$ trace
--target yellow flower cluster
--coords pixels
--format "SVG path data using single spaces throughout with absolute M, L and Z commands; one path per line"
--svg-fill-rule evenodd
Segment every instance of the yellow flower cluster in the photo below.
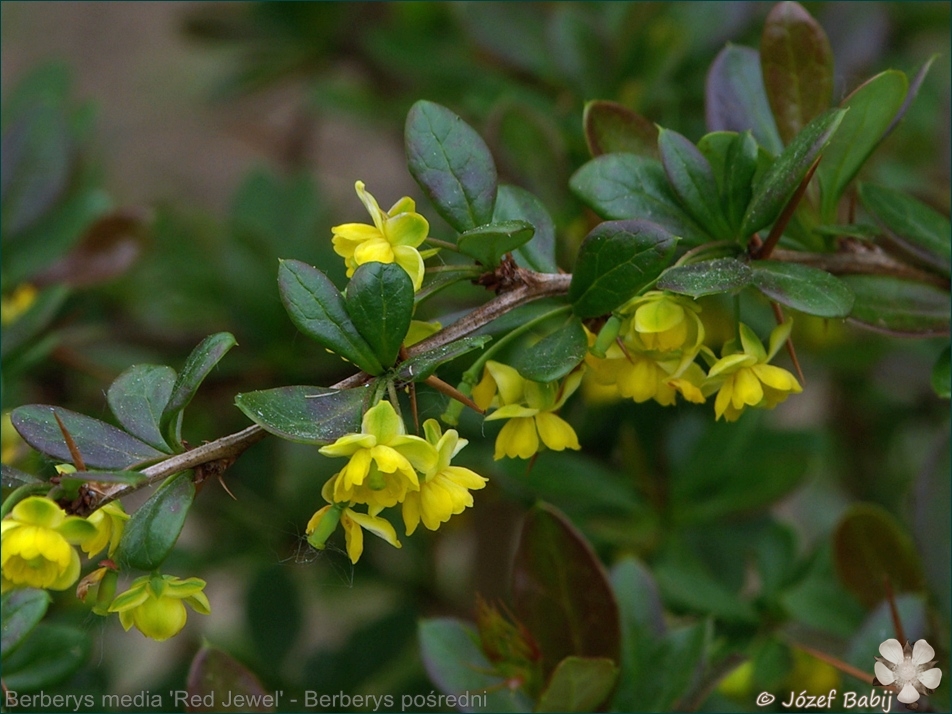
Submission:
M 612 389 L 619 395 L 639 403 L 652 399 L 665 406 L 674 404 L 678 395 L 690 402 L 703 403 L 709 395 L 716 393 L 715 412 L 717 419 L 736 420 L 746 407 L 773 408 L 792 394 L 803 391 L 795 377 L 785 369 L 768 364 L 789 336 L 793 322 L 787 321 L 772 331 L 768 351 L 749 327 L 739 324 L 740 346 L 735 340 L 725 344 L 720 359 L 704 344 L 705 332 L 700 317 L 701 308 L 689 298 L 660 291 L 651 291 L 630 301 L 617 311 L 621 321 L 618 338 L 600 357 L 590 352 L 585 359 L 593 384 L 602 389 Z M 707 375 L 695 360 L 700 355 L 709 367 Z M 589 334 L 590 347 L 596 343 L 596 336 Z
M 513 367 L 490 360 L 486 363 L 482 380 L 474 387 L 472 395 L 474 402 L 482 409 L 496 408 L 485 421 L 504 419 L 508 420 L 497 436 L 494 459 L 498 460 L 504 457 L 529 459 L 540 450 L 540 444 L 552 450 L 581 449 L 576 434 L 570 425 L 555 413 L 578 388 L 582 378 L 582 370 L 570 373 L 561 384 L 557 382 L 541 383 L 525 379 Z
M 118 547 L 128 516 L 118 502 L 109 503 L 86 518 L 68 515 L 55 501 L 39 496 L 31 496 L 20 501 L 0 523 L 0 559 L 2 591 L 25 587 L 64 591 L 78 581 L 81 568 L 77 545 L 92 559 L 104 550 L 110 558 Z M 185 626 L 186 614 L 183 601 L 202 614 L 208 614 L 210 607 L 206 596 L 201 592 L 206 583 L 196 578 L 184 580 L 156 573 L 138 578 L 124 594 L 113 598 L 118 573 L 110 561 L 104 561 L 102 566 L 85 577 L 77 589 L 77 597 L 92 605 L 94 613 L 101 615 L 117 612 L 126 631 L 135 625 L 143 635 L 161 641 L 175 635 Z
M 435 419 L 424 422 L 425 438 L 406 434 L 405 426 L 390 402 L 383 400 L 363 415 L 361 434 L 348 434 L 319 450 L 323 455 L 334 457 L 349 457 L 348 464 L 324 484 L 322 495 L 329 504 L 316 512 L 307 525 L 308 542 L 316 548 L 323 549 L 327 539 L 340 523 L 344 529 L 347 553 L 355 564 L 363 552 L 363 530 L 369 531 L 396 547 L 402 547 L 390 522 L 379 515 L 385 509 L 400 505 L 407 536 L 411 535 L 420 523 L 432 531 L 474 503 L 470 491 L 483 488 L 487 480 L 469 469 L 450 465 L 451 460 L 468 442 L 453 429 L 443 433 Z M 357 505 L 366 506 L 366 513 L 355 510 Z

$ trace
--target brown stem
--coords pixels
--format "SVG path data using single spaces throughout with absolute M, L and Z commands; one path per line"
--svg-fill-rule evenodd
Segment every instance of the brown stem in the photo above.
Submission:
M 788 353 L 796 370 L 802 386 L 806 387 L 805 378 L 798 360 L 792 340 L 789 336 L 785 344 Z M 772 302 L 771 305 L 778 325 L 784 323 L 784 316 L 780 305 Z
M 772 254 L 775 260 L 798 263 L 821 269 L 836 275 L 855 274 L 886 275 L 928 283 L 949 290 L 949 280 L 936 274 L 909 265 L 894 258 L 877 246 L 858 243 L 847 243 L 848 249 L 833 253 L 814 253 L 780 249 L 774 250 Z
M 874 677 L 868 673 L 853 666 L 846 662 L 826 653 L 798 643 L 791 643 L 796 647 L 806 652 L 816 658 L 827 663 L 846 674 L 862 681 L 869 685 L 873 684 Z
M 892 621 L 897 640 L 904 646 L 907 642 L 906 637 L 897 606 L 894 593 L 889 576 L 887 574 L 884 578 L 884 586 L 886 598 L 889 606 Z

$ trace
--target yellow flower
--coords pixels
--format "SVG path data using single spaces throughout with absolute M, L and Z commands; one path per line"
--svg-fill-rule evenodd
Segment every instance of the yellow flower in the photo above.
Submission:
M 95 536 L 82 544 L 81 547 L 91 559 L 98 554 L 108 546 L 107 556 L 111 557 L 117 548 L 123 533 L 125 523 L 129 518 L 118 501 L 112 501 L 87 517 L 87 521 L 95 526 L 96 532 Z
M 436 458 L 431 466 L 425 470 L 419 491 L 408 492 L 403 502 L 402 513 L 408 537 L 414 532 L 421 520 L 427 529 L 436 530 L 453 515 L 461 514 L 464 509 L 473 505 L 473 498 L 469 491 L 483 489 L 487 479 L 466 468 L 450 465 L 451 459 L 469 442 L 460 438 L 457 431 L 452 429 L 443 434 L 437 420 L 429 419 L 423 425 L 428 443 L 433 445 Z
M 424 270 L 423 259 L 417 248 L 427 238 L 429 225 L 426 219 L 415 211 L 415 203 L 410 197 L 402 197 L 386 214 L 382 211 L 374 197 L 366 191 L 363 182 L 357 181 L 355 185 L 358 196 L 370 214 L 374 225 L 355 223 L 343 224 L 332 228 L 334 251 L 344 258 L 349 278 L 358 266 L 369 262 L 396 263 L 403 267 L 412 279 L 414 290 L 419 290 L 422 284 Z
M 789 320 L 775 328 L 771 333 L 769 341 L 769 351 L 765 350 L 761 342 L 749 327 L 741 322 L 739 330 L 743 351 L 736 351 L 736 341 L 725 345 L 721 359 L 715 361 L 712 355 L 706 355 L 712 363 L 704 389 L 716 390 L 715 411 L 717 420 L 723 416 L 728 421 L 735 421 L 747 406 L 772 409 L 792 394 L 801 392 L 802 388 L 793 374 L 782 368 L 768 364 L 789 336 L 793 322 Z
M 494 459 L 498 460 L 504 457 L 528 459 L 540 450 L 540 440 L 547 448 L 558 451 L 568 448 L 576 450 L 580 449 L 576 434 L 570 425 L 554 413 L 558 410 L 578 387 L 582 377 L 582 371 L 576 371 L 568 375 L 561 386 L 556 382 L 540 383 L 526 380 L 512 367 L 491 360 L 486 363 L 482 379 L 473 390 L 473 399 L 483 410 L 493 405 L 499 406 L 486 420 L 509 419 L 497 436 Z
M 660 291 L 652 291 L 634 299 L 624 306 L 620 312 L 630 316 L 629 328 L 626 340 L 643 349 L 664 352 L 683 350 L 692 359 L 696 356 L 704 338 L 704 329 L 699 317 L 700 308 L 695 301 L 682 296 Z
M 364 414 L 361 433 L 345 435 L 332 444 L 320 448 L 320 453 L 331 457 L 350 456 L 350 462 L 325 485 L 327 501 L 335 503 L 367 503 L 370 516 L 376 516 L 384 508 L 392 506 L 403 500 L 408 490 L 419 490 L 419 480 L 413 464 L 427 464 L 432 458 L 432 447 L 422 438 L 406 434 L 404 424 L 388 401 L 383 400 Z
M 81 517 L 69 516 L 53 501 L 39 496 L 31 496 L 19 502 L 0 524 L 2 580 L 2 592 L 17 587 L 47 588 L 54 590 L 65 590 L 75 583 L 80 573 L 80 558 L 72 544 L 82 543 L 96 534 L 94 526 Z
M 37 296 L 37 291 L 35 287 L 28 283 L 24 283 L 17 286 L 9 296 L 4 296 L 0 297 L 0 324 L 7 325 L 15 322 L 33 306 Z
M 164 641 L 177 634 L 184 627 L 187 618 L 186 603 L 199 614 L 210 614 L 210 604 L 203 590 L 207 582 L 198 578 L 181 579 L 169 575 L 151 574 L 135 579 L 129 589 L 114 599 L 108 612 L 117 612 L 123 627 L 127 632 L 133 625 L 145 636 L 158 641 Z
M 309 544 L 318 549 L 323 551 L 327 539 L 333 532 L 339 522 L 344 528 L 346 548 L 352 563 L 356 564 L 363 551 L 363 528 L 383 539 L 396 548 L 402 548 L 392 524 L 380 517 L 356 512 L 352 508 L 337 504 L 326 506 L 318 510 L 311 518 L 306 529 Z

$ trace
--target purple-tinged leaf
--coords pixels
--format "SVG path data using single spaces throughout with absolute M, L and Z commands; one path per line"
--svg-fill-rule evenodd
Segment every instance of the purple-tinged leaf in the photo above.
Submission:
M 617 663 L 620 658 L 621 631 L 619 609 L 606 572 L 591 546 L 563 514 L 549 504 L 539 504 L 529 511 L 524 522 L 512 572 L 512 590 L 515 614 L 528 629 L 541 650 L 544 674 L 549 675 L 566 656 L 605 658 Z
M 239 394 L 235 400 L 237 407 L 263 429 L 281 438 L 301 443 L 322 444 L 332 443 L 345 434 L 359 432 L 363 413 L 369 405 L 370 389 L 361 387 L 343 390 L 306 386 L 290 386 Z
M 833 56 L 829 41 L 822 28 L 798 2 L 787 1 L 776 5 L 766 18 L 760 46 L 760 56 L 765 90 L 781 138 L 787 145 L 813 119 L 829 108 L 833 89 Z
M 159 567 L 169 554 L 177 541 L 196 493 L 195 485 L 188 472 L 172 476 L 163 483 L 142 506 L 137 509 L 125 526 L 116 559 L 121 566 L 150 571 Z
M 101 421 L 63 408 L 46 405 L 26 405 L 14 409 L 11 415 L 13 425 L 27 443 L 39 451 L 61 461 L 72 462 L 69 449 L 54 415 L 58 415 L 77 446 L 86 466 L 96 468 L 122 470 L 162 458 L 166 455 L 123 431 Z
M 586 103 L 583 115 L 583 126 L 588 149 L 593 157 L 611 153 L 631 153 L 655 159 L 659 159 L 658 148 L 658 130 L 656 125 L 635 111 L 615 102 L 604 100 L 595 100 Z
M 0 654 L 5 658 L 19 646 L 27 636 L 42 619 L 46 612 L 51 599 L 50 595 L 44 590 L 33 588 L 17 588 L 3 594 L 0 610 Z
M 753 274 L 749 265 L 734 258 L 718 258 L 710 260 L 673 267 L 664 271 L 656 284 L 658 288 L 681 294 L 688 295 L 694 298 L 726 292 L 735 292 L 750 284 L 753 279 Z
M 750 130 L 760 146 L 773 155 L 779 154 L 784 146 L 779 134 L 764 88 L 759 52 L 750 48 L 729 44 L 718 55 L 711 66 L 706 80 L 705 93 L 705 112 L 708 131 L 734 131 L 739 133 Z
M 278 701 L 274 694 L 267 691 L 253 672 L 222 650 L 206 644 L 198 652 L 192 661 L 187 678 L 187 690 L 189 698 L 188 712 L 274 712 Z
M 731 236 L 731 230 L 724 215 L 716 178 L 710 164 L 703 154 L 687 139 L 679 133 L 661 128 L 659 132 L 658 144 L 663 166 L 672 187 L 685 211 L 714 238 L 728 240 Z
M 813 267 L 796 263 L 765 260 L 753 262 L 752 268 L 754 285 L 769 298 L 781 304 L 807 314 L 827 318 L 845 317 L 849 315 L 854 303 L 854 295 L 843 281 L 827 272 Z
M 161 417 L 172 393 L 176 378 L 176 373 L 171 367 L 160 365 L 134 365 L 121 374 L 112 384 L 107 393 L 107 400 L 113 413 L 124 428 L 153 447 L 171 454 L 171 450 L 162 435 L 160 429 Z
M 840 278 L 855 294 L 855 303 L 850 315 L 850 319 L 881 332 L 898 335 L 939 336 L 949 334 L 952 308 L 949 291 L 929 284 L 891 276 L 863 275 L 845 275 Z

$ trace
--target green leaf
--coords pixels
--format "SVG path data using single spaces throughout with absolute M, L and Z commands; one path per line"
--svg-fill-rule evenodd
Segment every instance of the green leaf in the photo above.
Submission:
M 950 322 L 950 293 L 933 285 L 890 276 L 860 275 L 849 275 L 840 278 L 855 294 L 855 302 L 850 318 L 877 330 L 892 334 L 907 335 L 948 335 Z
M 698 149 L 710 163 L 719 187 L 719 195 L 724 214 L 732 233 L 731 238 L 742 238 L 740 231 L 743 218 L 753 194 L 752 185 L 758 166 L 758 159 L 762 157 L 768 160 L 766 152 L 759 150 L 750 130 L 739 134 L 734 132 L 715 132 L 707 134 L 698 141 Z
M 420 620 L 419 627 L 420 655 L 429 677 L 444 694 L 458 696 L 473 693 L 485 694 L 485 701 L 481 697 L 479 702 L 457 703 L 457 707 L 462 711 L 527 712 L 532 710 L 532 704 L 519 689 L 509 689 L 503 677 L 494 674 L 493 666 L 486 658 L 479 645 L 479 637 L 474 627 L 452 618 L 429 618 Z
M 195 487 L 189 472 L 174 475 L 165 481 L 142 506 L 138 508 L 125 525 L 116 560 L 123 566 L 148 571 L 158 568 L 170 553 L 178 538 L 195 496 Z
M 524 522 L 514 561 L 512 575 L 512 594 L 515 614 L 526 626 L 540 647 L 544 674 L 548 676 L 565 657 L 572 655 L 610 659 L 618 663 L 620 655 L 620 619 L 618 607 L 605 570 L 591 546 L 566 517 L 549 504 L 539 504 L 529 511 Z
M 726 622 L 737 624 L 752 625 L 758 622 L 758 614 L 752 605 L 724 584 L 695 557 L 680 554 L 675 557 L 663 557 L 654 563 L 653 573 L 665 603 L 676 610 L 711 615 Z
M 754 195 L 744 217 L 741 232 L 744 236 L 748 236 L 774 222 L 816 159 L 833 136 L 847 112 L 841 109 L 832 109 L 815 119 L 797 135 L 763 175 L 755 188 Z M 825 163 L 821 162 L 819 171 Z
M 460 234 L 457 244 L 461 252 L 488 267 L 498 266 L 501 259 L 504 255 L 526 244 L 533 236 L 535 230 L 532 225 L 523 220 L 512 220 L 503 222 L 492 223 L 474 228 Z
M 190 701 L 202 701 L 215 702 L 213 707 L 189 705 L 189 712 L 202 711 L 266 712 L 274 711 L 274 696 L 265 689 L 256 675 L 250 670 L 221 649 L 205 644 L 196 654 L 189 668 L 187 683 L 187 691 Z M 231 706 L 224 706 L 225 701 L 232 702 Z
M 14 489 L 26 484 L 39 484 L 44 482 L 35 475 L 17 469 L 6 464 L 0 465 L 0 475 L 1 473 L 0 482 L 4 488 L 9 488 Z
M 824 158 L 816 172 L 821 192 L 821 212 L 824 222 L 831 223 L 835 221 L 837 204 L 847 186 L 883 138 L 905 100 L 909 86 L 907 76 L 898 70 L 888 70 L 866 81 L 842 102 L 841 106 L 849 109 L 834 137 L 824 152 Z
M 608 219 L 645 219 L 661 225 L 673 234 L 680 237 L 686 245 L 697 245 L 710 241 L 710 237 L 680 206 L 670 186 L 663 167 L 659 161 L 631 154 L 608 154 L 591 160 L 581 167 L 570 179 L 570 187 L 574 194 L 601 216 Z
M 884 582 L 887 577 L 895 592 L 920 592 L 924 585 L 921 561 L 910 537 L 891 514 L 880 506 L 867 503 L 859 503 L 850 507 L 842 517 L 833 535 L 835 563 L 837 574 L 846 588 L 869 608 L 885 599 L 886 593 Z
M 787 145 L 811 121 L 830 106 L 833 88 L 833 56 L 829 41 L 822 28 L 798 2 L 782 2 L 774 7 L 765 20 L 760 49 L 761 64 L 765 90 L 781 138 Z
M 376 262 L 359 265 L 353 274 L 347 288 L 346 303 L 347 311 L 357 330 L 370 346 L 381 365 L 392 365 L 396 360 L 401 346 L 409 328 L 414 306 L 414 294 L 412 281 L 406 271 L 396 263 L 387 264 Z
M 89 635 L 80 629 L 64 625 L 41 623 L 34 628 L 29 637 L 8 657 L 3 660 L 3 682 L 7 691 L 35 692 L 61 683 L 78 670 L 87 660 L 91 646 Z
M 709 70 L 705 87 L 705 112 L 708 131 L 729 131 L 742 132 L 750 130 L 759 145 L 776 157 L 784 148 L 765 92 L 759 53 L 751 48 L 728 44 L 716 57 Z
M 658 277 L 673 255 L 678 239 L 661 226 L 644 220 L 605 221 L 589 232 L 580 248 L 568 295 L 578 316 L 584 318 L 603 315 L 617 308 Z
M 323 346 L 371 374 L 378 375 L 384 371 L 372 348 L 360 334 L 348 315 L 343 297 L 326 275 L 318 269 L 297 260 L 282 260 L 279 265 L 278 280 L 282 300 L 292 321 L 303 333 L 314 339 Z
M 589 151 L 593 157 L 613 153 L 630 153 L 656 159 L 658 158 L 658 129 L 656 125 L 636 112 L 616 102 L 604 100 L 594 100 L 586 103 L 583 114 L 583 127 Z
M 719 258 L 711 260 L 703 261 L 669 268 L 662 273 L 656 284 L 657 288 L 697 298 L 708 295 L 737 291 L 750 284 L 753 279 L 753 272 L 747 264 L 734 258 Z
M 948 399 L 952 396 L 952 365 L 950 365 L 950 348 L 947 346 L 940 355 L 933 368 L 931 378 L 931 384 L 934 391 L 938 396 Z
M 331 443 L 347 433 L 359 433 L 363 411 L 368 407 L 372 389 L 365 387 L 341 390 L 307 386 L 290 386 L 239 394 L 234 401 L 242 412 L 265 430 L 281 438 L 296 442 L 321 445 Z
M 902 192 L 868 183 L 859 185 L 859 197 L 864 206 L 885 232 L 887 241 L 907 255 L 949 276 L 952 269 L 952 226 L 949 219 L 929 206 Z
M 558 380 L 570 373 L 584 358 L 588 350 L 588 340 L 580 320 L 573 316 L 559 328 L 527 349 L 520 351 L 512 365 L 526 379 L 538 382 L 550 382 Z
M 233 335 L 227 331 L 207 336 L 189 355 L 182 370 L 178 375 L 167 403 L 162 413 L 160 427 L 169 444 L 176 447 L 181 447 L 181 422 L 183 412 L 194 396 L 203 381 L 228 351 L 237 344 Z
M 167 453 L 172 453 L 170 448 L 161 434 L 160 423 L 163 412 L 171 396 L 176 379 L 176 372 L 168 366 L 148 365 L 134 365 L 121 374 L 111 385 L 107 393 L 107 399 L 112 412 L 125 429 L 152 446 Z
M 850 289 L 843 281 L 827 272 L 819 269 L 796 263 L 765 260 L 753 262 L 752 267 L 754 285 L 769 298 L 779 303 L 808 314 L 826 318 L 843 317 L 849 315 L 854 303 L 854 295 Z
M 404 381 L 422 381 L 429 377 L 442 364 L 449 362 L 470 351 L 480 348 L 492 339 L 490 336 L 483 335 L 468 337 L 456 340 L 448 344 L 422 352 L 401 363 L 397 369 L 397 377 Z
M 491 222 L 496 194 L 496 169 L 488 148 L 477 132 L 452 111 L 436 103 L 420 100 L 412 106 L 407 116 L 405 131 L 405 143 L 409 171 L 432 202 L 438 213 L 459 233 Z
M 47 591 L 34 588 L 19 588 L 7 592 L 2 595 L 0 611 L 0 654 L 4 659 L 18 647 L 43 618 L 52 599 Z
M 708 642 L 712 637 L 713 628 L 711 621 L 703 621 L 695 624 L 674 629 L 665 634 L 661 641 L 651 650 L 651 674 L 664 672 L 663 676 L 646 676 L 638 690 L 638 709 L 644 711 L 683 711 L 685 705 L 679 706 L 681 698 L 685 696 L 704 666 Z
M 513 256 L 518 265 L 540 272 L 552 273 L 558 270 L 556 262 L 556 239 L 554 222 L 545 207 L 535 195 L 520 187 L 503 184 L 498 187 L 497 196 L 493 214 L 493 222 L 524 221 L 530 224 L 534 229 L 534 234 L 529 242 L 515 249 Z
M 72 458 L 61 430 L 54 417 L 54 412 L 61 420 L 74 441 L 87 467 L 122 470 L 161 458 L 166 455 L 123 431 L 101 421 L 58 407 L 36 404 L 17 407 L 11 414 L 12 424 L 28 444 L 39 451 L 60 461 L 72 463 Z
M 619 674 L 619 668 L 612 660 L 604 658 L 586 658 L 571 656 L 561 661 L 554 671 L 536 706 L 535 712 L 583 712 L 598 711 L 612 691 Z
M 658 144 L 663 166 L 673 189 L 686 212 L 714 238 L 725 239 L 731 237 L 731 231 L 723 214 L 718 187 L 712 168 L 702 153 L 687 139 L 676 132 L 660 128 Z

